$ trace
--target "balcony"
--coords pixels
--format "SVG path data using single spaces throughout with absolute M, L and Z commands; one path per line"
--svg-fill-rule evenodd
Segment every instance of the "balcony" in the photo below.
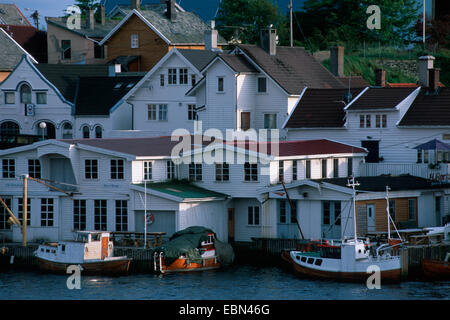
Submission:
M 434 168 L 428 164 L 404 163 L 363 163 L 360 167 L 360 176 L 377 176 L 385 174 L 390 174 L 394 176 L 405 174 L 407 174 L 428 179 L 445 180 L 450 180 L 450 163 L 441 163 L 437 164 Z

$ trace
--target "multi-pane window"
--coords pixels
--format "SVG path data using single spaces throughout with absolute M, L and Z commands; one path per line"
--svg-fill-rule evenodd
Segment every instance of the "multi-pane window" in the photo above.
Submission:
M 40 161 L 37 159 L 29 159 L 28 162 L 28 173 L 31 177 L 40 179 L 41 177 L 41 168 Z
M 259 225 L 260 223 L 259 211 L 259 207 L 257 206 L 252 206 L 248 207 L 248 225 Z
M 15 178 L 15 160 L 13 159 L 3 159 L 2 162 L 2 177 L 5 178 Z
M 334 178 L 338 178 L 339 176 L 339 159 L 333 159 L 333 176 Z
M 108 230 L 107 229 L 107 200 L 94 200 L 94 226 L 95 230 L 104 231 Z
M 76 199 L 75 201 L 74 199 L 73 210 L 73 224 L 74 230 L 86 230 L 86 200 L 80 200 Z
M 148 105 L 148 120 L 157 120 L 157 105 L 151 104 L 152 105 Z
M 283 181 L 284 181 L 284 161 L 279 161 L 279 165 L 278 178 L 280 182 Z
M 169 68 L 168 71 L 168 84 L 177 84 L 177 69 L 173 68 Z
M 45 92 L 37 92 L 36 95 L 36 103 L 39 104 L 47 104 L 47 93 Z
M 188 120 L 196 120 L 196 105 L 194 104 L 188 104 Z
M 32 102 L 31 89 L 30 85 L 24 84 L 20 87 L 20 102 L 24 104 L 27 104 Z
M 248 163 L 247 161 L 244 165 L 244 180 L 247 181 L 258 181 L 258 167 L 257 163 Z
M 189 166 L 189 180 L 192 181 L 201 181 L 202 179 L 202 164 L 200 163 L 190 163 Z
M 15 102 L 15 92 L 5 92 L 4 94 L 5 104 L 14 104 Z
M 19 221 L 23 224 L 23 202 L 23 198 L 18 198 L 18 215 Z M 28 227 L 30 225 L 31 217 L 31 199 L 29 198 L 27 198 L 27 223 Z
M 370 128 L 371 126 L 371 115 L 366 115 L 366 124 L 365 122 L 366 128 Z
M 371 126 L 371 115 L 360 115 L 360 128 L 370 128 Z
M 147 116 L 148 114 L 148 120 L 152 120 L 167 121 L 168 119 L 168 105 L 166 104 L 161 104 L 157 105 L 155 104 L 152 104 L 148 105 L 148 111 Z
M 70 60 L 71 58 L 71 40 L 61 40 L 61 55 L 62 60 Z
M 160 86 L 164 86 L 165 84 L 165 75 L 164 74 L 160 74 Z
M 197 75 L 193 74 L 191 76 L 191 84 L 193 87 L 196 83 L 196 76 Z
M 180 68 L 179 71 L 179 84 L 188 84 L 188 69 L 186 68 Z
M 131 48 L 139 48 L 139 38 L 138 34 L 131 34 L 130 40 L 131 44 Z
M 218 77 L 217 80 L 217 92 L 224 92 L 224 77 Z
M 229 164 L 227 163 L 223 163 L 219 164 L 216 164 L 216 181 L 229 181 Z
M 311 160 L 306 160 L 305 163 L 305 175 L 306 179 L 311 179 Z
M 321 168 L 322 178 L 327 178 L 327 159 L 322 159 L 321 164 Z
M 20 132 L 20 128 L 17 123 L 10 121 L 5 121 L 0 124 L 0 134 L 5 135 L 12 135 L 19 134 Z
M 42 198 L 41 201 L 41 226 L 44 227 L 52 227 L 54 224 L 54 199 L 52 198 Z
M 297 160 L 293 160 L 293 164 L 292 171 L 293 169 L 292 178 L 295 182 L 295 180 L 298 180 L 298 167 Z
M 173 161 L 169 160 L 166 162 L 167 178 L 168 179 L 175 179 L 175 165 Z
M 286 223 L 286 200 L 280 200 L 279 203 L 279 223 Z
M 264 129 L 276 129 L 277 127 L 277 119 L 276 114 L 264 114 Z
M 416 199 L 408 199 L 408 219 L 411 220 L 416 220 Z
M 124 179 L 124 160 L 120 159 L 112 159 L 110 162 L 111 165 L 110 170 L 110 175 L 111 179 Z
M 257 83 L 257 92 L 259 93 L 263 93 L 267 92 L 267 79 L 264 77 L 259 77 Z
M 3 205 L 0 205 L 0 230 L 3 230 L 10 229 L 10 225 L 8 223 L 9 215 L 6 209 Z M 2 197 L 3 200 L 8 207 L 9 208 L 11 208 L 11 199 Z
M 152 162 L 150 161 L 144 161 L 143 164 L 143 173 L 144 179 L 145 181 L 149 181 L 152 180 Z
M 98 160 L 94 159 L 86 159 L 85 162 L 85 179 L 98 179 Z
M 115 201 L 116 219 L 116 231 L 128 231 L 128 215 L 127 200 L 117 200 Z
M 88 126 L 83 126 L 82 130 L 83 136 L 83 138 L 88 139 L 90 138 L 90 130 Z
M 166 121 L 168 120 L 167 113 L 168 112 L 168 108 L 167 104 L 160 104 L 159 106 L 158 113 L 160 122 L 161 121 Z
M 329 201 L 325 201 L 324 203 L 323 201 L 323 219 L 322 224 L 325 225 L 329 225 L 330 223 L 330 203 Z
M 385 114 L 381 114 L 383 115 L 376 115 L 376 124 L 375 122 L 376 128 L 386 128 L 387 126 L 387 115 Z

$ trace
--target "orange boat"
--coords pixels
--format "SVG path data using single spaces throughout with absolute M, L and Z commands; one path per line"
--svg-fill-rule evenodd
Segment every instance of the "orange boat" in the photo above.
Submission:
M 450 253 L 447 253 L 446 257 L 443 261 L 435 260 L 424 259 L 421 263 L 424 276 L 428 278 L 433 279 L 443 280 L 450 279 L 450 263 L 449 261 L 450 257 Z

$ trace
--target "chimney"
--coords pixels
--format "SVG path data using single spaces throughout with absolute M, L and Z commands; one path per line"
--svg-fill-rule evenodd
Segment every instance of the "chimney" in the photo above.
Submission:
M 272 55 L 276 55 L 277 37 L 276 29 L 270 27 L 266 29 L 262 29 L 260 32 L 260 47 L 264 50 L 269 54 Z
M 176 14 L 175 0 L 167 0 L 166 3 L 167 8 L 166 15 L 167 13 L 167 17 L 171 22 L 175 22 L 176 20 L 177 12 Z
M 439 87 L 440 79 L 440 69 L 438 68 L 434 68 L 429 70 L 429 91 L 434 92 L 436 92 Z
M 375 72 L 375 85 L 379 87 L 385 87 L 386 83 L 386 71 L 382 69 L 376 69 Z
M 425 87 L 429 87 L 429 70 L 434 68 L 433 67 L 435 58 L 432 56 L 423 56 L 419 57 L 418 67 L 419 77 L 419 85 Z
M 344 47 L 342 46 L 335 46 L 330 48 L 330 70 L 332 74 L 338 77 L 343 77 L 344 75 Z
M 140 0 L 131 0 L 131 7 L 132 11 L 133 9 L 140 10 Z
M 105 25 L 106 15 L 105 10 L 105 6 L 101 5 L 99 9 L 100 9 L 100 19 L 101 25 Z
M 215 22 L 213 19 L 211 22 L 211 29 L 204 32 L 204 38 L 205 50 L 216 50 L 217 48 L 218 31 L 216 30 L 215 29 Z
M 94 29 L 95 20 L 94 19 L 94 10 L 92 8 L 88 8 L 87 12 L 86 13 L 86 28 L 92 30 Z

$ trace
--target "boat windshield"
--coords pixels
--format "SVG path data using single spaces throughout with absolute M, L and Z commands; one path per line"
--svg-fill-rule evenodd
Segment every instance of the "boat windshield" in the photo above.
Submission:
M 79 242 L 88 243 L 89 237 L 89 235 L 87 234 L 83 234 L 79 233 L 78 232 L 76 241 Z

